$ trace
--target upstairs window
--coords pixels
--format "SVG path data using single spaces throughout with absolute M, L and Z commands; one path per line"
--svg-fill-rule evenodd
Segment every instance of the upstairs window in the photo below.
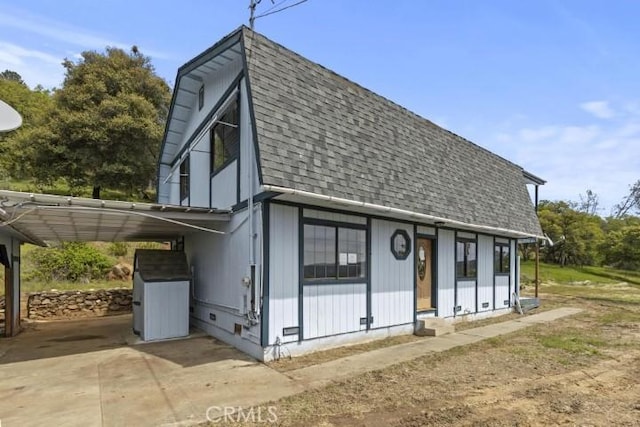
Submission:
M 494 256 L 494 268 L 496 274 L 508 274 L 510 271 L 510 248 L 508 244 L 501 244 L 499 243 L 495 245 Z
M 238 157 L 239 149 L 240 135 L 239 130 L 239 114 L 237 98 L 220 117 L 216 124 L 212 127 L 210 135 L 211 147 L 211 174 L 217 173 Z
M 180 193 L 180 200 L 181 202 L 189 196 L 189 156 L 187 156 L 180 165 L 179 171 L 180 177 L 179 181 Z
M 305 224 L 303 229 L 304 251 L 304 280 L 308 282 L 319 281 L 342 281 L 365 280 L 367 273 L 366 244 L 366 229 L 335 226 L 327 223 L 327 225 Z
M 458 239 L 456 243 L 456 273 L 458 278 L 465 279 L 474 279 L 477 275 L 477 260 L 476 241 L 467 239 Z

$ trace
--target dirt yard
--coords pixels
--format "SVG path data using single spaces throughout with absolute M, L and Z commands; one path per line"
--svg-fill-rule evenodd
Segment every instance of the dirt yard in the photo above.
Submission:
M 627 426 L 640 426 L 640 288 L 623 285 L 613 285 L 609 287 L 586 287 L 546 286 L 542 296 L 546 307 L 571 306 L 585 308 L 584 313 L 546 325 L 536 326 L 508 335 L 425 357 L 277 401 L 264 407 L 275 405 L 278 416 L 278 425 L 323 426 L 534 426 L 538 425 Z

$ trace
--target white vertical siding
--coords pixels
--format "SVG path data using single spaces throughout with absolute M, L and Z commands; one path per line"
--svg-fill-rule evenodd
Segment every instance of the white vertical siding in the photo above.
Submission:
M 191 266 L 195 269 L 194 286 L 196 298 L 209 303 L 218 304 L 241 311 L 245 310 L 243 297 L 248 289 L 242 285 L 242 278 L 250 274 L 249 259 L 249 224 L 246 218 L 249 212 L 246 210 L 233 215 L 231 221 L 223 227 L 218 227 L 227 234 L 223 235 L 197 232 L 185 236 L 185 249 Z M 256 224 L 254 231 L 259 234 L 261 220 L 260 210 L 256 207 L 254 219 Z
M 455 315 L 461 315 L 468 314 L 476 312 L 476 280 L 458 280 L 457 285 L 457 307 L 460 307 L 460 310 Z
M 371 298 L 372 315 L 374 319 L 372 327 L 376 328 L 409 323 L 413 321 L 414 309 L 414 255 L 413 251 L 415 240 L 412 226 L 406 224 L 374 219 L 371 226 Z M 396 260 L 390 249 L 391 235 L 398 229 L 406 230 L 411 239 L 412 253 L 404 260 Z
M 226 65 L 221 69 L 205 77 L 204 84 L 205 88 L 204 93 L 204 103 L 203 108 L 199 111 L 198 104 L 198 95 L 193 96 L 192 112 L 184 132 L 180 147 L 177 151 L 178 153 L 185 143 L 215 106 L 230 86 L 233 81 L 239 74 L 243 66 L 242 59 L 238 59 Z
M 225 209 L 231 207 L 237 203 L 237 173 L 238 161 L 236 160 L 231 163 L 218 173 L 211 178 L 211 207 Z
M 434 235 L 436 234 L 435 227 L 419 226 L 417 228 L 417 233 L 423 235 Z
M 476 234 L 474 233 L 459 231 L 457 233 L 457 237 L 461 238 L 470 239 L 476 239 Z
M 209 194 L 207 183 L 209 179 L 210 156 L 209 151 L 209 137 L 207 133 L 198 144 L 196 150 L 192 151 L 189 157 L 190 164 L 189 167 L 189 206 L 196 207 L 210 207 Z
M 303 213 L 304 217 L 311 218 L 321 219 L 330 221 L 350 223 L 358 224 L 362 225 L 366 225 L 367 221 L 366 217 L 361 216 L 349 215 L 340 213 L 332 212 L 310 209 L 304 209 Z
M 253 345 L 260 344 L 259 327 L 245 328 L 240 336 L 234 335 L 234 327 L 235 323 L 244 324 L 251 300 L 250 288 L 243 285 L 243 278 L 250 276 L 250 262 L 249 258 L 250 238 L 248 216 L 248 209 L 232 215 L 231 222 L 215 227 L 226 233 L 223 235 L 200 232 L 195 232 L 185 236 L 185 250 L 190 265 L 193 270 L 193 286 L 191 301 L 193 307 L 192 320 L 200 327 L 215 336 L 242 348 L 249 340 Z M 261 206 L 257 204 L 254 210 L 254 233 L 258 237 L 253 239 L 254 246 L 259 248 L 261 240 L 262 221 Z M 257 250 L 256 263 L 256 283 L 261 283 L 261 259 Z M 258 306 L 260 300 L 256 300 Z
M 455 236 L 452 230 L 439 229 L 438 231 L 437 248 L 437 266 L 438 296 L 438 317 L 450 317 L 454 315 L 454 308 L 455 262 L 455 244 L 454 240 Z
M 504 308 L 509 306 L 510 295 L 509 288 L 509 275 L 495 275 L 496 287 L 496 298 L 495 296 L 496 304 L 496 309 Z
M 478 311 L 488 311 L 493 310 L 493 297 L 494 275 L 494 250 L 493 237 L 484 235 L 478 235 L 478 242 Z M 483 304 L 488 304 L 488 307 L 483 307 Z
M 341 284 L 305 285 L 303 292 L 303 309 L 304 339 L 309 339 L 334 335 L 366 329 L 366 325 L 360 325 L 360 318 L 366 317 L 366 284 Z
M 268 344 L 274 344 L 278 336 L 283 342 L 298 341 L 298 335 L 282 336 L 282 330 L 286 327 L 300 327 L 298 316 L 299 284 L 299 257 L 298 246 L 299 242 L 298 223 L 298 208 L 294 207 L 272 204 L 270 208 L 269 221 L 269 256 L 270 260 L 269 277 L 269 333 Z
M 165 204 L 178 204 L 171 200 L 177 200 L 177 197 L 174 199 L 172 195 L 173 191 L 173 187 L 177 187 L 177 183 L 171 179 L 166 183 L 164 183 L 164 178 L 159 184 L 158 203 Z M 159 164 L 159 176 L 163 176 L 166 177 L 170 172 L 170 166 L 165 164 Z

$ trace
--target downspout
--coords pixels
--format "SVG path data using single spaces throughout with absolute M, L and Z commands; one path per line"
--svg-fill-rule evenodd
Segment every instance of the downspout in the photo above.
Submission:
M 539 268 L 540 244 L 540 240 L 536 238 L 535 249 L 535 298 L 538 298 L 539 286 Z M 535 209 L 536 215 L 538 215 L 538 211 L 539 197 L 538 193 L 539 187 L 538 185 L 535 185 Z
M 254 223 L 254 182 L 253 169 L 256 162 L 253 161 L 254 158 L 253 145 L 250 140 L 247 146 L 249 146 L 247 160 L 248 165 L 247 169 L 249 194 L 248 195 L 249 223 L 249 255 L 250 277 L 250 309 L 248 315 L 248 319 L 253 326 L 257 323 L 256 300 L 256 273 Z

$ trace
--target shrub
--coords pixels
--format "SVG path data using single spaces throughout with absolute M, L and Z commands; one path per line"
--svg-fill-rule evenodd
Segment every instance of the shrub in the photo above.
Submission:
M 108 252 L 112 255 L 117 257 L 121 257 L 126 256 L 128 252 L 129 246 L 126 242 L 114 242 L 110 244 L 108 248 Z
M 155 242 L 139 242 L 141 243 L 136 243 L 135 246 L 138 249 L 167 249 L 167 245 L 163 243 Z
M 48 282 L 63 280 L 75 282 L 86 281 L 103 278 L 112 266 L 112 261 L 105 255 L 101 253 L 96 249 L 84 243 L 64 243 L 62 246 L 54 248 L 38 248 L 34 250 L 32 254 L 35 267 L 35 275 L 40 279 Z

